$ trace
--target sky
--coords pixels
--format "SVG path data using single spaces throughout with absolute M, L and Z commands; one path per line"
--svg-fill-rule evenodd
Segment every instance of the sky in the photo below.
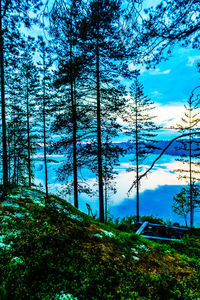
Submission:
M 192 90 L 197 86 L 200 85 L 200 74 L 197 70 L 197 64 L 200 60 L 200 53 L 197 49 L 193 49 L 190 47 L 185 48 L 179 46 L 175 46 L 171 55 L 167 60 L 160 63 L 153 69 L 148 70 L 143 66 L 134 66 L 132 63 L 132 69 L 139 68 L 141 73 L 140 80 L 144 87 L 145 94 L 155 102 L 156 106 L 155 115 L 157 115 L 155 122 L 165 128 L 159 132 L 159 139 L 168 139 L 177 136 L 177 133 L 173 130 L 169 130 L 170 127 L 176 125 L 176 123 L 180 122 L 184 112 L 184 106 L 189 98 Z M 144 0 L 144 8 L 157 5 L 161 0 Z M 31 31 L 31 35 L 36 36 L 39 34 L 44 36 L 44 31 L 35 27 Z M 121 135 L 119 140 L 123 141 L 124 139 Z M 48 1 L 52 6 L 53 0 Z
M 200 74 L 197 69 L 197 64 L 200 60 L 200 52 L 195 49 L 178 47 L 177 46 L 169 59 L 157 65 L 154 69 L 147 70 L 142 66 L 140 79 L 144 86 L 145 94 L 151 98 L 156 104 L 156 108 L 157 122 L 167 128 L 174 125 L 181 120 L 184 110 L 184 106 L 189 98 L 193 89 L 199 85 L 200 85 Z M 167 131 L 162 134 L 166 139 L 168 134 L 174 134 L 171 132 Z
M 197 63 L 200 62 L 200 52 L 197 50 L 190 47 L 186 48 L 176 46 L 172 54 L 167 60 L 162 62 L 155 66 L 155 68 L 147 70 L 144 66 L 135 66 L 130 63 L 130 70 L 139 69 L 141 74 L 139 79 L 144 87 L 144 94 L 150 98 L 154 102 L 156 107 L 153 113 L 156 117 L 154 121 L 159 125 L 163 127 L 159 131 L 158 140 L 169 140 L 177 136 L 179 134 L 174 130 L 170 128 L 177 125 L 175 124 L 180 123 L 185 111 L 184 107 L 187 103 L 192 91 L 195 87 L 200 86 L 200 74 L 197 69 Z M 122 141 L 126 141 L 127 137 L 120 135 L 118 140 Z

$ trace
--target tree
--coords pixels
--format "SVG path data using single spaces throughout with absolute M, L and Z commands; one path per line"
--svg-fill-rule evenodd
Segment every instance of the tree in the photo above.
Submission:
M 126 122 L 130 125 L 127 126 L 126 133 L 127 135 L 131 136 L 130 142 L 131 141 L 135 150 L 135 156 L 134 161 L 136 165 L 136 208 L 137 222 L 139 222 L 139 174 L 141 170 L 143 162 L 149 154 L 153 153 L 155 149 L 157 149 L 155 138 L 157 134 L 158 127 L 153 120 L 155 117 L 153 114 L 154 104 L 151 100 L 144 95 L 143 86 L 138 79 L 138 72 L 136 72 L 135 80 L 130 89 L 130 97 L 127 113 L 124 117 Z
M 33 19 L 28 14 L 31 8 L 34 7 L 33 12 L 36 13 L 41 6 L 43 2 L 35 0 L 32 0 L 28 2 L 24 0 L 19 1 L 11 0 L 0 0 L 0 59 L 1 81 L 1 106 L 2 128 L 2 136 L 3 158 L 3 192 L 2 196 L 5 196 L 7 192 L 8 180 L 8 169 L 7 146 L 6 123 L 6 113 L 5 90 L 5 63 L 4 58 L 7 50 L 4 45 L 7 38 L 13 35 L 14 39 L 17 36 L 14 33 L 15 29 L 20 27 L 23 22 L 26 27 L 30 27 Z
M 26 180 L 25 179 L 26 173 L 27 159 L 26 148 L 23 146 L 26 145 L 27 135 L 26 127 L 25 112 L 24 105 L 22 105 L 22 101 L 19 103 L 19 99 L 23 100 L 22 96 L 23 94 L 23 90 L 21 82 L 21 74 L 18 69 L 19 65 L 17 66 L 15 65 L 16 68 L 12 69 L 12 71 L 9 78 L 7 78 L 7 96 L 9 96 L 9 102 L 6 103 L 9 104 L 8 110 L 9 112 L 9 118 L 7 122 L 8 150 L 9 148 L 8 166 L 9 166 L 8 170 L 9 177 L 8 175 L 9 182 L 17 184 L 22 183 L 20 184 L 25 184 Z
M 123 89 L 119 83 L 119 76 L 121 73 L 119 61 L 122 61 L 125 56 L 120 29 L 121 5 L 121 1 L 106 0 L 104 1 L 94 0 L 89 2 L 87 9 L 87 14 L 82 22 L 81 28 L 82 32 L 83 48 L 88 58 L 88 64 L 90 67 L 89 76 L 94 84 L 92 86 L 95 92 L 91 93 L 91 97 L 96 103 L 96 123 L 97 145 L 98 177 L 99 203 L 99 213 L 100 221 L 104 222 L 104 202 L 103 179 L 103 155 L 102 151 L 103 147 L 102 134 L 103 130 L 102 125 L 103 121 L 107 120 L 107 123 L 115 123 L 115 117 L 121 105 L 122 109 L 122 100 L 120 104 L 121 93 Z M 113 94 L 112 105 L 110 101 L 112 96 Z M 104 119 L 104 115 L 107 115 L 107 119 Z M 123 63 L 122 66 L 126 66 Z
M 25 100 L 26 114 L 26 120 L 27 142 L 27 155 L 28 177 L 28 184 L 31 188 L 33 175 L 32 166 L 32 160 L 31 156 L 35 150 L 35 139 L 37 138 L 36 134 L 32 128 L 33 120 L 37 114 L 36 108 L 36 104 L 39 86 L 39 76 L 37 68 L 33 61 L 33 57 L 35 50 L 34 39 L 29 36 L 24 42 L 24 52 L 22 56 L 23 58 L 21 73 L 23 81 L 23 95 Z
M 108 206 L 111 198 L 113 194 L 117 193 L 115 178 L 119 171 L 113 170 L 116 165 L 118 165 L 119 157 L 124 155 L 127 152 L 119 146 L 112 143 L 112 137 L 108 135 L 107 134 L 106 140 L 103 144 L 102 152 L 103 164 L 103 175 L 104 193 L 105 213 L 105 220 L 107 223 L 108 217 L 108 212 L 109 214 Z
M 178 44 L 185 47 L 190 45 L 194 48 L 199 49 L 199 35 L 200 23 L 198 11 L 199 11 L 199 1 L 193 0 L 174 0 L 176 1 L 168 0 L 163 0 L 158 4 L 145 9 L 146 16 L 143 15 L 141 21 L 136 24 L 134 23 L 132 27 L 133 29 L 132 39 L 133 53 L 138 60 L 147 62 L 149 67 L 159 62 L 172 53 L 174 45 Z M 132 1 L 132 5 L 135 5 L 135 1 Z
M 47 154 L 47 133 L 49 126 L 47 126 L 47 120 L 49 125 L 50 124 L 50 120 L 46 119 L 50 113 L 50 104 L 52 96 L 53 90 L 52 92 L 52 87 L 53 83 L 51 71 L 52 63 L 51 50 L 45 43 L 43 37 L 39 36 L 38 39 L 38 51 L 40 55 L 40 60 L 42 60 L 38 62 L 39 70 L 41 77 L 40 84 L 41 82 L 41 88 L 39 92 L 38 93 L 37 101 L 39 102 L 38 104 L 41 109 L 41 113 L 38 115 L 42 116 L 43 138 L 43 143 L 44 161 L 45 183 L 45 187 L 46 197 L 48 197 L 48 170 L 47 163 L 48 165 Z
M 3 18 L 6 13 L 6 11 L 7 7 L 5 6 L 3 11 L 2 5 L 2 1 L 0 1 L 0 60 L 1 80 L 1 107 L 2 127 L 2 136 L 3 156 L 3 195 L 4 197 L 7 193 L 8 175 L 7 155 L 7 146 L 6 127 L 6 122 L 5 103 L 5 95 L 4 66 L 4 49 L 3 30 L 3 23 L 2 25 Z
M 74 189 L 77 185 L 75 179 L 77 176 L 77 166 L 81 167 L 84 163 L 95 172 L 98 170 L 99 194 L 100 220 L 104 221 L 104 206 L 103 191 L 102 132 L 104 140 L 107 133 L 115 132 L 117 113 L 122 107 L 124 89 L 116 78 L 119 77 L 118 68 L 113 61 L 116 50 L 119 46 L 117 43 L 117 20 L 119 17 L 119 3 L 112 1 L 90 1 L 87 4 L 81 1 L 72 1 L 66 4 L 65 1 L 56 1 L 54 9 L 51 18 L 57 25 L 53 28 L 56 41 L 60 40 L 57 48 L 59 55 L 59 66 L 56 79 L 55 84 L 59 88 L 62 105 L 65 103 L 65 109 L 60 107 L 61 114 L 57 116 L 54 125 L 54 130 L 62 129 L 67 129 L 68 138 L 62 139 L 56 146 L 61 145 L 60 150 L 65 144 L 69 149 L 70 141 L 73 145 L 73 162 L 68 162 L 60 173 L 63 179 L 64 172 L 68 175 L 73 169 L 74 177 Z M 86 143 L 83 147 L 76 147 L 77 142 Z M 98 169 L 94 160 L 95 152 L 98 159 Z M 97 139 L 93 138 L 96 132 Z M 75 189 L 73 194 L 76 195 Z M 73 136 L 70 136 L 73 131 Z
M 72 163 L 73 167 L 66 168 L 64 165 L 64 169 L 68 170 L 67 174 L 69 175 L 69 171 L 73 172 L 74 200 L 74 206 L 78 208 L 78 175 L 77 171 L 78 165 L 78 153 L 77 144 L 79 137 L 77 136 L 79 128 L 78 127 L 82 120 L 80 117 L 82 115 L 80 106 L 83 106 L 82 97 L 78 89 L 81 89 L 82 84 L 80 78 L 85 70 L 85 57 L 80 47 L 80 42 L 79 25 L 83 11 L 83 1 L 79 0 L 75 0 L 71 1 L 55 1 L 51 14 L 53 37 L 56 39 L 58 59 L 59 63 L 58 66 L 58 70 L 56 74 L 55 87 L 59 89 L 62 93 L 61 96 L 60 109 L 62 105 L 64 110 L 56 118 L 54 125 L 54 130 L 63 130 L 63 127 L 68 128 L 67 138 L 62 139 L 60 146 L 72 144 L 72 155 L 73 159 Z M 63 96 L 67 99 L 63 102 Z M 88 123 L 88 119 L 84 121 Z M 84 127 L 84 125 L 80 125 L 80 127 Z M 58 171 L 62 172 L 61 169 Z M 87 129 L 86 134 L 87 136 Z M 62 177 L 63 173 L 60 178 Z
M 180 145 L 176 147 L 178 151 L 182 151 L 180 153 L 181 158 L 176 160 L 182 162 L 183 166 L 188 166 L 180 169 L 176 169 L 175 172 L 179 173 L 179 179 L 183 179 L 189 184 L 190 196 L 190 226 L 193 227 L 193 216 L 194 212 L 193 207 L 194 209 L 193 202 L 193 193 L 196 191 L 193 191 L 194 184 L 199 180 L 199 175 L 198 177 L 199 172 L 196 168 L 197 164 L 195 160 L 199 157 L 200 150 L 199 145 L 199 140 L 195 138 L 191 135 L 189 135 L 187 140 L 180 140 L 179 144 Z M 199 122 L 199 95 L 198 91 L 199 87 L 194 88 L 185 107 L 185 111 L 184 116 L 181 124 L 177 124 L 177 129 L 182 133 L 190 133 L 195 131 Z
M 188 226 L 187 221 L 187 216 L 188 214 L 191 210 L 190 191 L 190 188 L 182 188 L 180 192 L 175 196 L 173 198 L 173 203 L 172 208 L 174 212 L 180 216 L 183 216 L 185 221 L 185 225 Z M 193 209 L 198 203 L 199 205 L 199 187 L 197 186 L 193 186 L 193 203 L 192 201 Z

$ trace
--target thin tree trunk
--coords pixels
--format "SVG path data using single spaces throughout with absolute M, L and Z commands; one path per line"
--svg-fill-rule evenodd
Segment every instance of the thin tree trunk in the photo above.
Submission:
M 99 64 L 99 45 L 98 34 L 97 32 L 97 36 L 96 55 L 96 69 L 97 89 L 97 136 L 98 156 L 98 173 L 99 193 L 99 214 L 100 222 L 104 222 L 104 205 L 103 186 L 103 181 L 102 162 L 102 150 L 101 131 L 101 114 L 100 95 L 100 83 Z
M 136 131 L 135 132 L 136 150 L 134 151 L 136 151 L 135 155 L 136 153 L 136 214 L 137 222 L 139 222 L 139 179 L 139 156 L 138 139 L 138 115 L 137 98 L 137 94 L 135 99 L 136 105 L 135 110 L 136 108 L 135 115 L 136 119 L 135 128 Z
M 74 186 L 74 205 L 77 209 L 78 207 L 78 184 L 77 167 L 77 124 L 76 117 L 77 119 L 76 112 L 76 101 L 74 96 L 73 101 L 73 136 L 73 168 Z
M 30 149 L 30 124 L 29 117 L 30 119 L 29 110 L 29 100 L 28 83 L 28 77 L 27 80 L 27 93 L 26 98 L 27 114 L 27 133 L 28 141 L 27 139 L 28 146 L 27 144 L 28 150 L 28 167 L 29 183 L 29 187 L 31 187 L 31 166 Z
M 45 185 L 46 197 L 48 197 L 48 177 L 47 164 L 47 160 L 46 155 L 47 157 L 46 141 L 46 117 L 45 113 L 46 115 L 45 106 L 45 95 L 44 93 L 43 95 L 43 135 L 44 151 L 44 158 L 45 174 Z M 43 87 L 43 92 L 45 93 L 45 87 Z
M 192 229 L 193 225 L 193 193 L 192 188 L 193 188 L 192 184 L 193 186 L 192 177 L 192 138 L 190 134 L 189 139 L 189 176 L 190 192 L 190 226 Z M 189 133 L 191 133 L 191 104 L 190 102 L 189 119 Z
M 188 138 L 190 138 L 189 147 L 189 173 L 190 179 L 189 177 L 190 191 L 190 226 L 192 229 L 193 225 L 193 189 L 192 174 L 192 159 L 191 154 L 192 156 L 191 151 L 192 151 L 191 148 L 191 136 Z
M 107 223 L 108 215 L 108 186 L 107 179 L 105 179 L 104 187 L 105 191 L 105 220 Z
M 78 187 L 77 168 L 77 123 L 76 106 L 76 102 L 74 90 L 74 85 L 73 66 L 73 61 L 72 44 L 72 40 L 70 43 L 70 90 L 71 96 L 72 112 L 73 132 L 73 170 L 74 190 L 74 205 L 77 209 L 78 207 Z M 72 37 L 72 29 L 71 31 L 71 39 Z
M 16 171 L 17 165 L 16 158 L 17 160 L 16 153 L 16 140 L 15 129 L 15 125 L 14 123 L 13 133 L 14 137 L 13 135 L 13 146 L 14 144 L 13 151 L 13 161 L 14 159 L 13 166 L 14 167 L 13 174 L 13 178 L 12 182 L 15 183 L 17 182 L 16 177 Z
M 46 93 L 45 78 L 45 50 L 43 46 L 43 49 L 43 83 L 43 134 L 44 152 L 44 157 L 45 175 L 45 183 L 46 199 L 48 196 L 48 177 L 47 162 L 46 153 L 47 155 L 46 142 L 46 100 L 45 102 L 46 97 Z
M 17 164 L 18 164 L 17 171 L 17 186 L 19 183 L 19 170 L 20 166 L 19 161 L 19 152 L 18 155 L 18 157 L 17 161 L 18 159 Z
M 8 185 L 8 170 L 7 151 L 7 145 L 6 126 L 6 121 L 5 102 L 5 87 L 4 68 L 4 46 L 3 39 L 2 20 L 2 0 L 0 0 L 0 61 L 1 81 L 1 107 L 2 127 L 2 135 L 3 155 L 3 192 L 2 196 L 4 197 L 7 193 Z
M 11 137 L 9 131 L 8 132 L 8 140 L 7 138 L 8 144 L 8 183 L 10 184 L 11 169 L 11 144 L 10 139 Z

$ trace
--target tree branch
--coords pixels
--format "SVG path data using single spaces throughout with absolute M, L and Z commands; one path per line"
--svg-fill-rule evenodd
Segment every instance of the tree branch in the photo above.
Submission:
M 3 13 L 2 14 L 1 19 L 3 19 L 6 14 L 8 8 L 9 2 L 10 4 L 10 0 L 6 0 Z
M 136 184 L 138 182 L 145 176 L 147 175 L 154 166 L 156 162 L 160 159 L 165 152 L 171 145 L 173 142 L 181 138 L 191 135 L 197 135 L 199 134 L 200 136 L 200 132 L 191 132 L 193 133 L 189 133 L 183 134 L 171 140 L 168 145 L 164 148 L 158 157 L 154 160 L 152 164 L 143 174 L 139 176 L 138 180 L 135 180 L 132 184 L 128 191 L 128 193 L 129 195 L 131 191 Z

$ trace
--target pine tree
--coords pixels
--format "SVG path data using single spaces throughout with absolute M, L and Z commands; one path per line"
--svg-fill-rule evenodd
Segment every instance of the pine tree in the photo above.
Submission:
M 178 178 L 186 181 L 189 186 L 190 194 L 190 226 L 193 227 L 193 216 L 194 212 L 193 207 L 193 190 L 195 183 L 199 181 L 199 172 L 197 169 L 197 164 L 196 160 L 199 156 L 200 151 L 199 144 L 199 140 L 195 137 L 193 135 L 189 135 L 188 139 L 181 140 L 179 143 L 179 146 L 176 147 L 178 151 L 181 151 L 181 158 L 176 160 L 181 162 L 186 168 L 177 169 L 173 171 L 178 172 Z M 199 122 L 199 103 L 200 105 L 199 98 L 198 88 L 195 88 L 192 92 L 187 103 L 184 107 L 185 107 L 184 117 L 182 119 L 182 124 L 177 124 L 176 128 L 181 132 L 181 134 L 187 133 L 191 133 L 195 131 Z
M 25 112 L 24 108 L 19 101 L 20 98 L 21 100 L 22 94 L 21 77 L 17 69 L 12 74 L 7 83 L 8 84 L 7 89 L 8 94 L 9 92 L 9 114 L 10 118 L 8 121 L 8 132 L 7 130 L 8 135 L 9 155 L 9 182 L 16 184 L 25 184 L 26 180 L 25 181 L 26 176 L 25 167 L 27 165 L 26 154 L 26 150 L 24 146 L 26 143 L 26 132 L 25 127 L 26 129 L 25 116 Z
M 66 168 L 69 162 L 67 162 L 63 168 L 59 169 L 60 174 L 60 178 L 64 179 L 63 175 L 63 170 L 68 170 L 65 174 L 67 178 L 72 171 L 73 175 L 73 182 L 74 206 L 78 208 L 78 151 L 77 144 L 82 134 L 83 128 L 81 117 L 84 106 L 82 99 L 82 93 L 80 92 L 82 84 L 81 77 L 83 75 L 85 68 L 85 58 L 80 48 L 79 25 L 82 13 L 83 5 L 83 1 L 78 0 L 74 1 L 55 1 L 51 15 L 53 36 L 56 44 L 58 57 L 58 69 L 54 85 L 59 91 L 59 95 L 61 96 L 61 100 L 57 104 L 60 108 L 59 114 L 57 114 L 54 126 L 54 130 L 63 130 L 63 126 L 67 132 L 67 136 L 60 141 L 60 145 L 66 144 L 71 146 L 73 160 L 70 163 L 70 167 Z M 88 123 L 88 119 L 87 121 L 84 116 L 84 123 Z M 82 135 L 87 135 L 87 129 L 86 132 Z M 78 131 L 81 131 L 79 135 Z
M 12 38 L 17 39 L 16 33 L 15 35 L 16 29 L 20 27 L 23 22 L 26 27 L 30 27 L 33 19 L 28 15 L 30 8 L 34 7 L 33 12 L 36 13 L 43 3 L 41 1 L 33 0 L 28 2 L 24 0 L 18 1 L 12 0 L 8 1 L 1 0 L 0 3 L 0 59 L 1 81 L 1 106 L 2 128 L 2 137 L 3 159 L 3 196 L 5 196 L 7 192 L 8 180 L 8 167 L 7 146 L 6 123 L 6 104 L 5 97 L 6 93 L 5 86 L 5 74 L 8 70 L 5 70 L 5 62 L 4 58 L 7 53 L 12 50 L 5 48 L 6 40 L 12 36 Z
M 21 54 L 22 62 L 20 67 L 21 81 L 22 86 L 21 105 L 24 105 L 25 114 L 24 117 L 26 124 L 25 128 L 26 132 L 26 138 L 27 162 L 28 184 L 30 188 L 32 184 L 32 178 L 34 177 L 33 170 L 32 165 L 33 167 L 33 159 L 32 154 L 36 151 L 38 135 L 34 126 L 38 114 L 37 105 L 36 107 L 37 102 L 39 86 L 39 77 L 38 70 L 33 60 L 34 55 L 35 51 L 35 39 L 29 36 L 23 40 L 22 44 L 23 46 L 23 50 Z
M 83 48 L 87 56 L 88 65 L 90 66 L 89 75 L 93 83 L 90 97 L 96 101 L 96 119 L 97 149 L 98 171 L 99 203 L 99 213 L 100 221 L 104 222 L 104 203 L 103 180 L 103 142 L 102 138 L 103 126 L 103 122 L 109 124 L 114 124 L 116 120 L 116 116 L 123 104 L 121 95 L 123 89 L 118 80 L 120 72 L 119 63 L 123 56 L 122 53 L 122 42 L 119 28 L 121 7 L 121 1 L 105 1 L 93 0 L 88 5 L 86 17 L 83 19 L 81 27 L 82 32 Z M 112 105 L 110 101 L 112 96 Z
M 40 85 L 40 90 L 38 91 L 38 95 L 37 99 L 38 105 L 41 109 L 41 113 L 39 113 L 39 117 L 42 116 L 43 138 L 44 163 L 45 179 L 45 187 L 46 197 L 48 197 L 48 165 L 47 152 L 48 148 L 47 143 L 49 139 L 47 135 L 50 127 L 50 123 L 49 114 L 53 115 L 52 114 L 51 109 L 51 100 L 53 92 L 53 88 L 52 86 L 53 84 L 51 68 L 52 68 L 52 61 L 51 48 L 46 45 L 44 41 L 43 37 L 39 36 L 38 39 L 38 51 L 40 55 L 40 60 L 38 63 L 39 71 L 41 76 Z
M 155 138 L 157 134 L 158 127 L 153 121 L 155 117 L 153 114 L 153 111 L 155 107 L 153 102 L 146 96 L 144 94 L 144 89 L 143 85 L 139 81 L 138 76 L 138 72 L 136 72 L 135 80 L 130 89 L 130 98 L 129 103 L 126 114 L 124 120 L 129 124 L 126 130 L 127 135 L 131 136 L 130 140 L 133 144 L 133 148 L 135 149 L 135 156 L 134 161 L 136 165 L 135 169 L 136 171 L 136 208 L 137 222 L 139 222 L 139 195 L 140 197 L 139 188 L 139 174 L 141 170 L 145 160 L 149 155 L 149 154 L 153 153 L 155 149 L 158 149 Z
M 171 0 L 164 0 L 154 4 L 154 3 L 147 8 L 143 9 L 145 14 L 140 15 L 140 7 L 136 8 L 138 1 L 129 0 L 128 10 L 135 13 L 127 13 L 127 19 L 126 24 L 129 29 L 130 35 L 129 40 L 130 48 L 132 45 L 132 53 L 139 63 L 146 62 L 148 67 L 153 66 L 171 55 L 175 48 L 175 45 L 186 47 L 190 46 L 195 49 L 199 49 L 200 45 L 199 33 L 200 21 L 198 16 L 199 12 L 199 2 L 195 1 L 181 0 L 183 1 Z M 136 22 L 131 23 L 134 14 L 138 18 Z

